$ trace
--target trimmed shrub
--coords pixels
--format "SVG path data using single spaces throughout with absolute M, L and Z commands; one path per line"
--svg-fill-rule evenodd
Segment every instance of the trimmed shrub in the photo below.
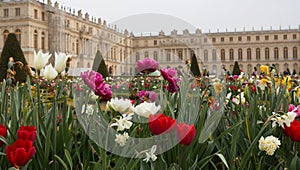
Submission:
M 100 51 L 98 50 L 94 59 L 94 64 L 93 62 L 92 70 L 96 71 L 101 74 L 102 74 L 102 75 L 104 78 L 109 77 L 109 73 L 106 65 L 102 55 Z

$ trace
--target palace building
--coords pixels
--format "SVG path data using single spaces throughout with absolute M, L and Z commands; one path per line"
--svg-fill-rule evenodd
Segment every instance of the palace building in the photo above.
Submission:
M 194 54 L 197 56 L 199 65 L 201 69 L 206 68 L 211 74 L 220 75 L 224 66 L 230 71 L 233 69 L 234 61 L 238 61 L 241 69 L 246 73 L 251 74 L 255 66 L 259 69 L 259 65 L 270 65 L 274 64 L 279 72 L 284 72 L 288 67 L 291 72 L 294 70 L 298 73 L 300 72 L 300 28 L 278 29 L 226 32 L 204 33 L 200 29 L 192 30 L 183 30 L 181 34 L 175 29 L 168 35 L 161 31 L 158 35 L 142 36 L 136 36 L 127 30 L 119 31 L 115 25 L 110 25 L 104 20 L 94 17 L 90 17 L 88 13 L 83 14 L 81 10 L 77 11 L 73 9 L 60 6 L 58 2 L 53 3 L 49 0 L 42 2 L 35 0 L 0 0 L 0 52 L 1 52 L 8 33 L 15 33 L 21 45 L 23 51 L 29 64 L 33 64 L 34 51 L 42 50 L 45 52 L 63 52 L 72 56 L 71 68 L 91 68 L 97 50 L 101 51 L 108 67 L 112 69 L 114 75 L 135 75 L 135 64 L 137 60 L 149 57 L 158 61 L 162 67 L 175 67 L 184 71 L 186 70 L 185 61 Z

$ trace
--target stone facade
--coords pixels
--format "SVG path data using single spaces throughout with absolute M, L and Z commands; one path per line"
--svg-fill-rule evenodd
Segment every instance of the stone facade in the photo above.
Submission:
M 191 55 L 195 53 L 198 59 L 200 68 L 207 68 L 211 74 L 221 75 L 223 66 L 232 71 L 234 61 L 239 61 L 240 67 L 247 73 L 251 73 L 254 67 L 259 68 L 259 65 L 264 64 L 269 65 L 274 64 L 281 73 L 288 68 L 292 71 L 295 70 L 299 74 L 300 58 L 300 27 L 296 29 L 270 30 L 231 32 L 204 33 L 199 29 L 192 33 L 186 30 L 181 33 L 175 30 L 168 36 L 162 31 L 157 35 L 153 36 L 135 36 L 126 30 L 120 32 L 116 26 L 112 26 L 103 21 L 99 18 L 90 17 L 88 13 L 83 14 L 81 10 L 76 11 L 69 8 L 61 7 L 57 2 L 53 3 L 49 0 L 45 3 L 34 0 L 2 0 L 0 3 L 0 34 L 0 51 L 2 51 L 4 41 L 8 33 L 16 33 L 24 53 L 29 63 L 33 64 L 33 51 L 41 49 L 45 52 L 55 53 L 53 51 L 63 52 L 72 56 L 71 68 L 91 68 L 97 50 L 101 51 L 105 59 L 108 66 L 112 68 L 114 75 L 133 75 L 135 71 L 135 62 L 140 59 L 151 57 L 158 61 L 162 67 L 175 67 L 184 71 L 186 70 L 185 62 Z

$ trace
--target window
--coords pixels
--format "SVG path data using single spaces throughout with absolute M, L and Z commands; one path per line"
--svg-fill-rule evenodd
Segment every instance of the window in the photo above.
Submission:
M 230 56 L 229 55 L 230 59 L 230 60 L 234 60 L 234 50 L 232 49 L 231 48 L 229 52 Z
M 224 42 L 224 37 L 221 37 L 221 42 Z
M 76 39 L 76 54 L 79 55 L 79 41 L 80 40 Z
M 204 38 L 204 42 L 207 43 L 207 38 Z
M 225 61 L 225 49 L 221 49 L 221 61 Z
M 284 47 L 284 52 L 283 53 L 284 59 L 288 59 L 288 48 L 286 47 Z
M 80 24 L 76 23 L 76 28 L 77 32 L 79 29 L 79 25 Z
M 154 57 L 154 60 L 158 61 L 158 55 L 157 51 L 154 51 L 154 55 L 153 53 Z
M 38 47 L 38 33 L 36 29 L 34 32 L 34 40 L 33 44 L 35 49 L 39 48 Z
M 251 37 L 249 36 L 247 36 L 247 41 L 251 41 Z
M 147 50 L 145 53 L 144 51 L 144 56 L 145 58 L 149 58 L 149 54 Z
M 256 36 L 256 41 L 259 41 L 260 40 L 260 36 Z
M 15 29 L 15 34 L 17 39 L 19 42 L 20 45 L 21 43 L 21 31 L 22 30 L 18 29 L 16 31 Z
M 242 41 L 242 37 L 240 35 L 238 38 L 238 41 Z
M 167 61 L 171 61 L 171 55 L 169 51 L 167 54 Z
M 297 39 L 297 35 L 295 34 L 293 34 L 293 38 L 294 40 Z
M 9 32 L 10 31 L 6 30 L 3 32 L 3 36 L 4 44 L 8 36 Z
M 274 49 L 274 59 L 278 60 L 279 58 L 279 52 L 277 47 L 275 48 Z
M 278 40 L 278 35 L 274 35 L 274 40 Z
M 287 35 L 283 35 L 283 39 L 286 40 L 287 40 Z
M 208 50 L 204 50 L 204 61 L 207 61 L 208 59 Z
M 297 55 L 297 47 L 293 47 L 293 59 L 297 59 L 298 58 Z
M 233 42 L 233 37 L 230 37 L 229 40 L 231 42 Z
M 238 50 L 238 60 L 243 60 L 243 52 L 241 48 Z
M 261 56 L 260 55 L 260 48 L 256 48 L 256 60 L 260 60 Z
M 252 58 L 251 53 L 251 49 L 249 47 L 247 50 L 247 60 L 251 60 L 251 56 Z
M 269 36 L 267 34 L 265 37 L 266 42 L 267 41 L 269 40 Z
M 36 9 L 34 9 L 34 19 L 38 19 L 38 10 Z
M 45 21 L 45 12 L 43 12 L 41 13 L 42 21 Z
M 265 48 L 265 60 L 269 60 L 270 57 L 269 48 Z
M 157 45 L 157 40 L 154 40 L 154 45 Z
M 139 52 L 136 52 L 136 61 L 140 60 L 140 56 Z
M 4 17 L 8 17 L 9 15 L 9 10 L 7 9 L 3 9 Z
M 212 42 L 216 42 L 216 38 L 212 38 Z
M 15 8 L 15 16 L 20 16 L 20 8 Z
M 179 60 L 183 60 L 183 56 L 182 51 L 178 51 L 178 54 Z
M 213 50 L 212 53 L 212 57 L 213 61 L 216 61 L 216 50 Z
M 42 32 L 41 37 L 41 47 L 44 51 L 45 49 L 45 34 L 46 33 Z

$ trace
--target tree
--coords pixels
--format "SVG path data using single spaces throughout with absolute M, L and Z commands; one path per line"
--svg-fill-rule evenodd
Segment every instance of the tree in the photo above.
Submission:
M 101 74 L 103 74 L 101 75 L 105 78 L 110 76 L 109 75 L 107 67 L 100 51 L 98 50 L 94 59 L 94 64 L 93 62 L 92 70 L 96 71 Z
M 232 73 L 232 75 L 240 75 L 241 73 L 239 66 L 237 61 L 235 61 Z
M 10 33 L 7 38 L 4 45 L 3 50 L 1 54 L 0 63 L 0 82 L 2 82 L 7 76 L 8 65 L 9 59 L 10 58 L 12 57 L 14 62 L 15 63 L 13 68 L 16 73 L 14 76 L 16 82 L 25 82 L 27 78 L 28 73 L 29 73 L 27 69 L 28 68 L 28 64 L 25 58 L 20 45 L 17 39 L 15 34 L 11 33 Z M 21 63 L 24 65 L 22 66 L 19 64 L 16 63 Z
M 190 69 L 194 77 L 200 77 L 201 76 L 200 69 L 199 68 L 197 59 L 195 54 L 193 54 L 193 56 L 191 58 L 191 65 Z

